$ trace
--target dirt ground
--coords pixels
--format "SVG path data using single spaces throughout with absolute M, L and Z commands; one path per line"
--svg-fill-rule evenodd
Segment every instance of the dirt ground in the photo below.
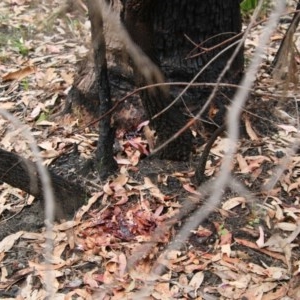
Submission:
M 74 74 L 76 63 L 86 55 L 89 47 L 88 23 L 84 16 L 73 11 L 62 17 L 58 14 L 54 20 L 46 18 L 61 7 L 57 1 L 41 5 L 33 1 L 4 1 L 0 6 L 3 18 L 0 28 L 0 73 L 2 80 L 0 87 L 1 106 L 31 127 L 46 164 L 57 173 L 71 180 L 75 180 L 88 187 L 92 196 L 72 220 L 54 224 L 51 236 L 53 243 L 52 255 L 45 260 L 46 243 L 43 210 L 37 200 L 3 183 L 0 187 L 0 263 L 0 299 L 45 299 L 47 286 L 54 290 L 55 299 L 208 299 L 300 299 L 299 279 L 300 253 L 299 226 L 300 214 L 299 173 L 300 165 L 299 150 L 296 146 L 299 132 L 299 110 L 297 89 L 274 81 L 269 72 L 269 67 L 288 23 L 282 22 L 274 33 L 254 88 L 250 95 L 241 120 L 242 127 L 237 151 L 232 164 L 232 179 L 222 193 L 221 203 L 207 216 L 204 222 L 189 230 L 189 236 L 177 236 L 184 224 L 195 218 L 194 214 L 203 208 L 212 191 L 221 166 L 227 139 L 226 134 L 218 138 L 212 150 L 206 169 L 209 181 L 197 190 L 193 183 L 193 177 L 203 145 L 195 145 L 193 156 L 188 163 L 164 161 L 148 156 L 148 145 L 141 131 L 119 133 L 116 140 L 115 156 L 120 168 L 119 173 L 104 183 L 99 180 L 96 172 L 83 177 L 81 169 L 96 149 L 97 127 L 86 128 L 84 114 L 77 111 L 72 115 L 66 115 L 53 121 L 50 116 L 62 108 Z M 7 120 L 0 118 L 1 147 L 32 159 L 27 143 Z M 250 60 L 264 25 L 254 27 L 247 40 L 245 55 Z M 272 186 L 267 186 L 281 166 L 284 170 Z M 163 251 L 177 242 L 181 247 Z M 195 131 L 195 135 L 200 139 L 206 137 Z M 7 73 L 13 78 L 8 80 Z

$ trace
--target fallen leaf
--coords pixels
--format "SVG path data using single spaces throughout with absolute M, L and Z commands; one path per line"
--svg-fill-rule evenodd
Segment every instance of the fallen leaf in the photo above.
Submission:
M 30 115 L 31 120 L 32 119 L 36 119 L 39 115 L 41 112 L 41 106 L 39 105 L 37 105 L 32 111 Z
M 198 196 L 201 196 L 200 191 L 199 193 L 198 189 L 195 188 L 188 183 L 184 184 L 183 183 L 183 188 L 190 193 Z
M 287 263 L 286 259 L 287 258 L 282 255 L 275 252 L 270 251 L 268 250 L 259 248 L 255 243 L 245 240 L 237 238 L 233 239 L 238 243 L 247 247 L 249 247 L 253 249 L 255 249 L 269 256 L 282 261 L 282 262 Z
M 45 120 L 41 121 L 40 121 L 35 124 L 38 126 L 56 126 L 56 123 L 54 122 L 52 122 Z
M 236 156 L 237 161 L 239 165 L 239 169 L 241 170 L 241 173 L 247 173 L 248 171 L 248 166 L 247 162 L 243 156 L 242 155 L 238 153 Z
M 252 141 L 257 141 L 259 139 L 257 135 L 253 129 L 251 125 L 250 120 L 248 115 L 246 115 L 245 118 L 245 125 L 246 131 L 248 135 Z
M 1 109 L 10 110 L 15 108 L 16 106 L 15 102 L 1 102 Z
M 157 186 L 153 184 L 149 177 L 144 177 L 144 182 L 143 189 L 149 189 L 151 195 L 160 200 L 163 201 L 165 198 L 164 194 L 162 193 L 161 192 Z
M 262 226 L 259 226 L 259 238 L 256 242 L 257 246 L 261 248 L 264 246 L 264 232 Z
M 284 130 L 288 133 L 295 132 L 297 133 L 298 132 L 297 128 L 291 125 L 286 125 L 282 124 L 284 125 L 278 125 L 278 127 L 282 128 Z
M 34 66 L 28 66 L 24 68 L 16 71 L 15 72 L 11 72 L 2 76 L 2 80 L 4 81 L 15 80 L 20 80 L 35 72 L 36 71 L 36 67 Z
M 193 287 L 196 293 L 197 289 L 198 290 L 202 283 L 204 279 L 204 272 L 200 271 L 201 272 L 196 272 L 192 278 L 189 283 L 189 286 Z
M 246 199 L 243 197 L 235 197 L 233 198 L 232 198 L 228 200 L 222 205 L 222 209 L 226 210 L 230 210 L 235 207 L 241 204 L 245 204 L 246 203 Z
M 110 183 L 110 187 L 113 187 L 114 188 L 118 186 L 122 186 L 123 187 L 128 181 L 128 176 L 127 176 L 124 174 L 120 174 L 119 176 Z
M 4 238 L 0 243 L 0 253 L 9 251 L 13 246 L 16 241 L 22 236 L 24 232 L 23 231 L 19 231 L 19 232 L 12 234 Z

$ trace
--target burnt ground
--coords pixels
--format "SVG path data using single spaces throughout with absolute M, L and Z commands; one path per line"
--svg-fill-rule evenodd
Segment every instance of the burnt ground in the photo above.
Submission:
M 242 130 L 237 151 L 232 167 L 232 177 L 245 188 L 241 191 L 229 186 L 223 191 L 221 201 L 199 226 L 191 229 L 191 236 L 182 238 L 180 250 L 171 250 L 165 259 L 160 256 L 176 236 L 182 226 L 192 218 L 194 212 L 201 209 L 207 200 L 206 191 L 214 187 L 212 182 L 197 191 L 193 183 L 193 176 L 203 146 L 197 145 L 191 160 L 187 163 L 166 161 L 147 156 L 148 145 L 142 132 L 119 132 L 116 142 L 116 158 L 120 167 L 119 173 L 105 182 L 100 182 L 95 171 L 83 176 L 82 168 L 91 157 L 96 146 L 97 130 L 92 126 L 85 128 L 86 116 L 81 111 L 58 118 L 46 125 L 38 125 L 39 121 L 50 119 L 51 111 L 56 111 L 66 98 L 64 92 L 69 86 L 67 69 L 71 74 L 75 72 L 70 62 L 76 61 L 84 50 L 78 42 L 85 29 L 71 13 L 70 19 L 57 20 L 56 27 L 62 37 L 48 35 L 50 46 L 39 48 L 40 42 L 46 34 L 29 38 L 22 44 L 8 43 L 6 58 L 1 57 L 1 74 L 13 72 L 12 64 L 23 66 L 28 60 L 28 55 L 20 59 L 20 51 L 28 51 L 29 59 L 37 61 L 40 69 L 26 78 L 8 82 L 3 79 L 1 86 L 1 100 L 13 114 L 31 126 L 45 159 L 45 163 L 58 174 L 88 187 L 93 195 L 72 223 L 63 221 L 54 225 L 53 232 L 54 249 L 51 261 L 54 271 L 52 284 L 57 298 L 70 297 L 88 299 L 118 299 L 122 298 L 139 299 L 141 291 L 150 299 L 283 299 L 299 299 L 299 238 L 297 233 L 299 228 L 299 149 L 290 155 L 290 150 L 297 140 L 297 123 L 300 108 L 296 105 L 297 93 L 291 88 L 283 93 L 266 71 L 271 57 L 267 58 L 244 110 L 241 122 Z M 2 183 L 1 188 L 1 211 L 0 246 L 1 268 L 0 299 L 10 298 L 39 299 L 44 297 L 47 280 L 44 262 L 45 235 L 43 210 L 38 202 L 21 192 Z M 31 157 L 26 144 L 19 136 L 9 135 L 11 128 L 7 121 L 1 119 L 1 147 Z M 217 178 L 224 154 L 225 134 L 217 140 L 207 163 L 206 174 L 211 178 Z M 27 1 L 13 8 L 21 10 L 19 14 L 7 21 L 7 28 L 2 26 L 1 31 L 5 37 L 13 32 L 6 29 L 27 18 L 23 8 Z M 263 27 L 257 27 L 246 45 L 246 55 L 250 56 L 258 36 Z M 265 188 L 279 166 L 284 166 L 284 171 L 271 187 Z M 268 52 L 275 54 L 278 44 L 275 38 Z M 150 270 L 156 270 L 158 266 L 162 267 L 159 276 L 151 275 Z M 16 41 L 25 35 L 22 27 L 17 33 Z M 38 9 L 32 3 L 26 9 L 33 13 Z M 40 7 L 38 11 L 51 12 L 51 6 Z M 71 48 L 78 56 L 68 56 Z M 8 1 L 4 1 L 4 12 L 9 6 Z M 61 46 L 67 42 L 68 51 Z M 283 29 L 279 26 L 276 37 Z M 55 104 L 46 102 L 55 99 Z M 181 218 L 175 219 L 178 212 Z

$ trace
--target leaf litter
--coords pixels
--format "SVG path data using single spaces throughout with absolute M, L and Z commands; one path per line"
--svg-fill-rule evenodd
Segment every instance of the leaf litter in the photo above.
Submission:
M 242 139 L 231 170 L 256 198 L 251 204 L 246 196 L 229 190 L 224 193 L 222 206 L 208 217 L 208 221 L 196 228 L 181 250 L 171 250 L 163 260 L 157 261 L 161 252 L 174 236 L 177 228 L 185 218 L 177 220 L 176 216 L 188 201 L 194 204 L 195 195 L 201 195 L 190 182 L 193 171 L 180 164 L 142 160 L 149 152 L 147 142 L 139 135 L 127 140 L 124 136 L 119 139 L 121 150 L 115 157 L 120 166 L 120 174 L 103 184 L 93 183 L 93 195 L 77 213 L 73 220 L 54 225 L 52 236 L 54 244 L 50 264 L 45 264 L 44 252 L 46 245 L 44 232 L 19 231 L 5 237 L 0 243 L 1 276 L 0 281 L 0 297 L 4 299 L 46 299 L 45 283 L 51 269 L 53 277 L 51 285 L 57 299 L 170 299 L 300 299 L 299 283 L 300 265 L 299 239 L 300 223 L 299 175 L 300 161 L 297 153 L 289 153 L 289 147 L 295 143 L 299 130 L 295 122 L 299 115 L 290 113 L 297 90 L 287 91 L 286 101 L 281 100 L 276 119 L 271 119 L 270 111 L 274 112 L 274 83 L 266 71 L 267 66 L 262 66 L 255 88 L 253 103 L 247 108 L 252 114 L 245 114 L 244 121 L 247 139 Z M 76 143 L 79 151 L 83 157 L 90 157 L 95 148 L 98 133 L 94 128 L 78 133 L 72 134 L 79 124 L 86 124 L 82 116 L 66 116 L 58 121 L 48 121 L 48 117 L 61 106 L 73 81 L 76 62 L 85 56 L 89 47 L 89 26 L 83 14 L 70 13 L 64 18 L 57 18 L 52 25 L 43 23 L 59 5 L 60 1 L 45 4 L 27 0 L 17 1 L 3 0 L 0 6 L 3 21 L 0 26 L 1 38 L 0 67 L 0 104 L 29 126 L 37 140 L 46 165 L 51 165 L 56 159 L 69 152 L 70 146 Z M 2 183 L 0 199 L 1 222 L 19 212 L 21 208 L 34 202 L 23 193 Z M 1 147 L 19 153 L 28 158 L 32 158 L 26 142 L 20 135 L 21 129 L 16 129 L 4 119 L 0 119 Z M 216 141 L 206 168 L 206 175 L 217 176 L 224 152 L 225 137 Z M 267 51 L 266 65 L 272 60 L 282 36 L 281 23 Z M 250 58 L 263 24 L 253 30 L 246 43 L 246 56 Z M 269 189 L 263 190 L 272 180 L 284 162 L 285 172 Z M 153 268 L 158 262 L 165 267 L 162 276 L 155 275 Z M 150 246 L 151 251 L 141 253 L 142 245 Z M 140 257 L 137 263 L 131 263 L 135 257 Z M 268 112 L 267 116 L 263 115 L 264 110 Z

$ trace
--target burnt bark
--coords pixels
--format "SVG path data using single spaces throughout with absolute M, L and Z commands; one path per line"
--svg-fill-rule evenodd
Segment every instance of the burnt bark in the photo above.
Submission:
M 234 41 L 234 37 L 241 31 L 241 20 L 239 0 L 232 0 L 228 1 L 216 0 L 201 1 L 193 0 L 173 0 L 171 1 L 156 1 L 154 16 L 154 43 L 156 46 L 156 56 L 160 63 L 160 66 L 167 80 L 173 82 L 188 82 L 213 58 L 222 51 Z M 177 104 L 177 107 L 183 110 L 184 106 L 188 108 L 188 112 L 196 113 L 206 102 L 212 88 L 205 88 L 201 87 L 188 90 Z M 195 82 L 203 82 L 214 83 L 225 66 L 235 49 L 233 46 L 232 48 L 226 51 L 207 68 Z M 232 97 L 234 90 L 224 88 L 219 90 L 211 106 L 216 108 L 217 114 L 210 116 L 207 113 L 204 117 L 213 119 L 212 121 L 219 124 L 223 123 L 223 119 L 225 110 L 225 106 L 228 102 L 228 98 Z M 222 82 L 234 83 L 238 83 L 241 77 L 243 69 L 243 49 L 241 49 Z M 174 98 L 180 93 L 181 89 L 172 86 L 170 91 L 171 97 Z M 231 39 L 228 43 L 225 41 Z
M 200 2 L 195 0 L 152 1 L 124 0 L 123 21 L 136 44 L 151 58 L 154 63 L 158 64 L 168 81 L 177 82 L 189 82 L 207 62 L 228 45 L 225 41 L 239 33 L 241 29 L 241 20 L 239 4 L 238 0 L 227 1 L 213 0 Z M 195 89 L 188 91 L 176 105 L 157 118 L 151 118 L 164 109 L 181 91 L 171 87 L 170 94 L 166 96 L 158 92 L 146 91 L 141 94 L 142 101 L 152 125 L 156 130 L 158 137 L 158 144 L 163 143 L 184 126 L 187 121 L 182 112 L 184 107 L 189 107 L 191 111 L 201 108 L 204 104 L 210 91 L 209 89 Z M 192 145 L 192 136 L 189 131 L 184 133 L 173 142 L 167 145 L 160 154 L 161 157 L 176 160 L 188 160 Z M 233 48 L 226 52 L 210 66 L 197 81 L 215 82 L 234 50 Z M 224 80 L 236 84 L 240 79 L 243 68 L 243 55 L 240 51 Z M 215 119 L 215 123 L 221 123 L 225 110 L 226 98 L 221 94 L 225 92 L 227 97 L 232 95 L 232 91 L 221 90 L 215 102 L 219 113 Z M 223 43 L 225 44 L 212 51 L 204 51 L 202 50 Z M 140 80 L 139 85 L 145 85 L 145 81 Z M 202 44 L 196 48 L 194 44 Z
M 168 82 L 190 82 L 195 75 L 214 57 L 238 39 L 241 28 L 240 0 L 209 0 L 205 1 L 193 0 L 170 0 L 166 1 L 154 0 L 120 0 L 124 6 L 121 12 L 121 18 L 132 39 L 143 51 L 160 69 Z M 143 91 L 140 95 L 147 116 L 151 121 L 150 125 L 156 130 L 157 138 L 157 145 L 164 143 L 184 126 L 190 117 L 201 109 L 206 102 L 212 88 L 191 88 L 169 109 L 158 117 L 152 118 L 167 107 L 182 90 L 182 87 L 171 86 L 167 94 L 157 88 Z M 188 130 L 180 135 L 176 140 L 169 144 L 159 153 L 160 157 L 175 160 L 187 160 L 192 150 L 192 133 Z M 221 125 L 226 111 L 226 106 L 235 91 L 229 88 L 219 88 L 217 95 L 203 117 L 204 120 Z M 225 66 L 235 49 L 235 45 L 222 53 L 202 74 L 195 82 L 214 83 Z M 222 82 L 233 83 L 239 83 L 243 70 L 243 49 L 241 49 Z M 147 80 L 142 77 L 139 68 L 134 68 L 135 83 L 139 86 L 148 85 Z M 130 82 L 127 86 L 132 87 L 130 76 L 123 77 L 122 71 L 120 73 L 121 81 Z M 108 70 L 110 78 L 117 69 Z M 99 63 L 95 68 L 99 68 Z
M 136 0 L 127 0 L 123 2 L 124 8 L 122 14 L 122 19 L 133 40 L 154 63 L 160 66 L 160 62 L 157 58 L 154 42 L 154 10 L 156 5 L 155 1 L 148 0 L 144 1 Z M 143 105 L 146 111 L 147 116 L 150 120 L 150 125 L 156 130 L 157 138 L 157 144 L 159 145 L 164 143 L 185 125 L 186 119 L 182 113 L 177 109 L 172 107 L 158 117 L 153 119 L 154 116 L 159 113 L 171 103 L 170 95 L 160 88 L 153 88 L 142 91 L 141 96 Z M 176 140 L 168 144 L 158 153 L 159 157 L 163 159 L 180 160 L 188 160 L 191 152 L 192 144 L 192 136 L 190 131 L 186 131 L 179 136 Z M 140 76 L 140 70 L 135 68 L 136 77 L 138 78 L 137 83 L 140 87 L 148 84 L 147 80 Z
M 106 114 L 111 109 L 112 105 L 110 90 L 110 85 L 108 77 L 106 54 L 106 47 L 103 29 L 103 21 L 101 12 L 95 4 L 93 0 L 87 0 L 89 18 L 91 22 L 91 27 L 93 48 L 95 69 L 95 81 L 98 87 L 99 107 L 99 116 Z M 105 179 L 117 169 L 117 164 L 113 157 L 113 147 L 115 135 L 115 130 L 111 125 L 111 114 L 109 114 L 100 120 L 99 125 L 99 135 L 96 153 L 96 167 L 99 173 L 101 179 Z
M 21 157 L 13 153 L 0 149 L 0 181 L 4 182 L 12 186 L 20 189 L 44 202 L 43 188 L 40 176 L 36 164 L 31 161 Z M 67 181 L 62 177 L 49 170 L 49 174 L 55 199 L 55 219 L 72 218 L 77 209 L 83 205 L 88 195 L 84 188 L 78 184 Z
M 154 41 L 156 48 L 156 54 L 160 62 L 161 67 L 167 78 L 175 81 L 184 79 L 188 80 L 193 76 L 212 58 L 233 41 L 228 42 L 210 51 L 204 51 L 210 47 L 215 46 L 233 37 L 241 31 L 241 18 L 239 0 L 231 0 L 227 1 L 217 0 L 200 1 L 194 0 L 173 0 L 171 1 L 156 1 L 154 16 L 154 30 L 155 32 Z M 218 59 L 203 73 L 201 81 L 211 81 L 215 80 L 235 49 L 233 48 L 227 51 Z M 240 54 L 235 60 L 229 71 L 228 77 L 240 73 L 243 68 L 243 54 L 241 51 Z M 202 54 L 192 58 L 192 55 L 203 53 Z

